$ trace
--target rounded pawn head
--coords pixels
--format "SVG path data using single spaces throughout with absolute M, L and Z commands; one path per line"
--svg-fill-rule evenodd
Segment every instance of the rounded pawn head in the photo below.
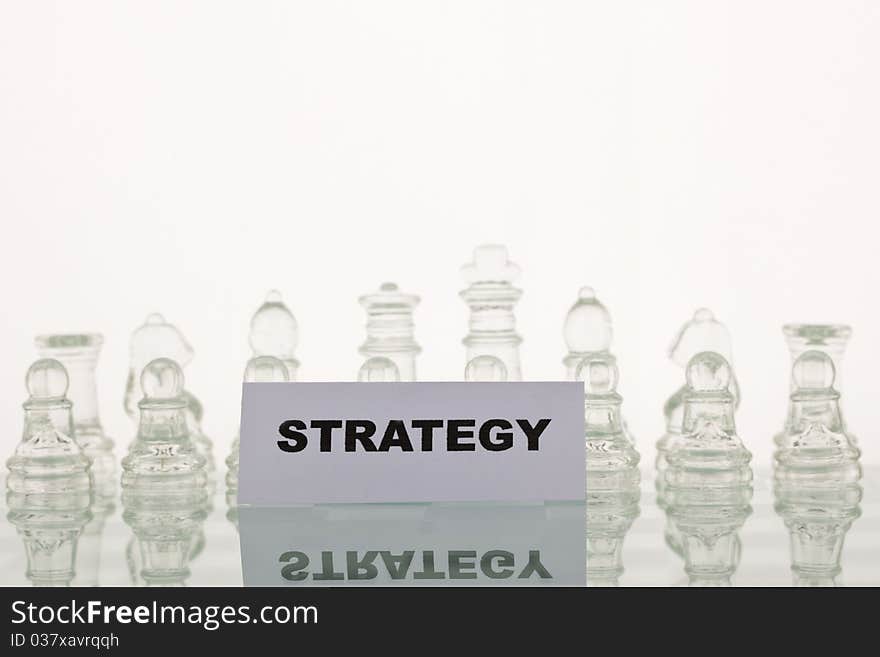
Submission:
M 712 311 L 707 308 L 698 308 L 691 319 L 683 325 L 669 349 L 669 357 L 680 366 L 685 366 L 695 354 L 706 351 L 716 352 L 729 359 L 731 352 L 731 340 L 730 335 L 726 327 L 714 317 Z
M 688 387 L 693 391 L 699 393 L 710 393 L 714 392 L 721 393 L 728 392 L 731 376 L 730 366 L 724 357 L 715 352 L 704 351 L 694 355 L 687 364 L 686 377 Z
M 585 286 L 580 289 L 577 302 L 572 306 L 567 315 L 564 326 L 564 336 L 569 351 L 580 353 L 609 351 L 612 339 L 612 324 L 610 315 L 604 305 L 597 299 L 593 288 Z
M 289 376 L 288 369 L 280 359 L 272 356 L 257 356 L 249 360 L 245 368 L 244 377 L 244 382 L 284 382 L 289 381 Z
M 292 358 L 298 342 L 298 325 L 294 316 L 283 302 L 280 292 L 272 289 L 267 295 L 265 301 L 251 318 L 249 342 L 255 356 L 268 355 L 285 358 Z
M 158 358 L 147 364 L 141 375 L 141 386 L 144 392 L 144 399 L 153 401 L 177 399 L 182 396 L 184 387 L 184 377 L 180 366 L 172 360 L 167 358 Z
M 792 368 L 792 380 L 796 389 L 828 390 L 832 388 L 835 380 L 835 368 L 832 360 L 826 353 L 816 350 L 810 350 L 801 354 L 796 360 Z
M 507 380 L 507 369 L 503 361 L 494 356 L 488 355 L 480 355 L 470 360 L 467 364 L 465 370 L 465 380 L 469 382 L 502 382 Z
M 358 382 L 396 382 L 400 380 L 399 370 L 393 361 L 384 357 L 372 357 L 365 361 L 358 373 Z
M 576 380 L 584 382 L 585 394 L 589 396 L 605 396 L 615 394 L 619 375 L 616 363 L 609 358 L 598 356 L 592 356 L 582 360 L 576 371 Z
M 26 375 L 26 386 L 31 400 L 57 400 L 65 398 L 69 384 L 68 374 L 64 366 L 57 359 L 39 359 L 31 365 Z

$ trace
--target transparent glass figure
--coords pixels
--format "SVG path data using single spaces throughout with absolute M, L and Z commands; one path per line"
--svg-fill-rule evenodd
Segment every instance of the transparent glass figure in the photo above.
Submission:
M 366 360 L 361 367 L 358 373 L 358 382 L 395 382 L 400 381 L 400 376 L 399 371 L 396 365 L 391 359 L 383 357 L 373 357 Z
M 75 439 L 71 403 L 67 398 L 68 376 L 64 366 L 55 359 L 40 359 L 29 368 L 26 379 L 29 398 L 24 404 L 25 425 L 22 440 L 8 461 L 7 492 L 8 521 L 17 528 L 24 543 L 27 557 L 27 577 L 35 586 L 67 586 L 74 579 L 78 540 L 83 528 L 91 519 L 92 492 L 89 472 L 90 463 Z
M 278 290 L 270 290 L 264 302 L 251 318 L 249 340 L 253 356 L 270 356 L 281 360 L 284 364 L 290 381 L 296 381 L 300 364 L 295 355 L 299 339 L 298 323 L 289 308 L 284 304 L 281 294 Z
M 586 448 L 587 492 L 592 488 L 601 489 L 609 486 L 617 488 L 634 479 L 637 483 L 639 479 L 638 465 L 640 456 L 623 431 L 620 413 L 622 398 L 616 391 L 618 380 L 618 370 L 615 361 L 606 355 L 594 355 L 584 359 L 576 371 L 577 379 L 584 382 L 585 394 L 585 434 Z
M 464 375 L 465 381 L 472 382 L 502 382 L 507 380 L 507 370 L 502 360 L 496 357 L 487 355 L 474 357 L 466 366 Z
M 854 437 L 847 432 L 839 404 L 840 395 L 835 388 L 835 369 L 831 359 L 825 352 L 810 350 L 800 354 L 792 367 L 792 390 L 785 429 L 777 443 L 776 460 L 793 476 L 803 477 L 822 474 L 826 469 L 836 471 L 841 468 L 848 468 L 854 471 L 859 470 L 858 460 L 860 453 Z
M 791 567 L 794 586 L 837 586 L 842 569 L 841 558 L 846 535 L 852 524 L 861 514 L 862 487 L 859 483 L 860 473 L 843 464 L 836 468 L 827 468 L 806 480 L 783 463 L 776 462 L 774 483 L 775 510 L 782 518 L 789 533 Z
M 144 396 L 138 405 L 140 412 L 138 435 L 123 462 L 122 489 L 123 519 L 132 529 L 136 538 L 136 550 L 131 545 L 127 551 L 129 560 L 140 562 L 136 566 L 130 565 L 148 585 L 180 585 L 189 574 L 188 563 L 198 549 L 202 523 L 207 515 L 208 495 L 205 458 L 197 452 L 190 439 L 186 416 L 188 406 L 184 391 L 184 377 L 177 363 L 167 358 L 160 358 L 150 362 L 144 369 L 140 381 Z
M 578 299 L 567 313 L 564 325 L 564 336 L 568 352 L 562 363 L 566 366 L 566 379 L 577 380 L 577 368 L 586 358 L 597 356 L 616 363 L 616 358 L 610 351 L 613 336 L 612 321 L 609 313 L 606 308 L 597 298 L 593 288 L 586 286 L 579 290 Z M 635 439 L 628 427 L 625 419 L 621 415 L 621 423 L 624 433 L 631 443 L 635 443 Z
M 42 358 L 53 358 L 64 364 L 70 380 L 67 396 L 73 404 L 74 438 L 90 461 L 93 490 L 91 513 L 93 517 L 81 532 L 77 552 L 76 577 L 72 584 L 79 586 L 97 586 L 98 580 L 102 534 L 106 518 L 114 512 L 117 482 L 116 463 L 113 451 L 113 442 L 105 433 L 99 418 L 95 370 L 104 338 L 99 334 L 54 334 L 38 336 L 34 341 Z
M 288 371 L 283 361 L 273 356 L 257 356 L 250 359 L 246 366 L 243 377 L 244 382 L 285 382 L 289 381 Z M 236 499 L 239 477 L 240 441 L 240 433 L 236 433 L 230 454 L 226 459 L 227 471 L 226 477 L 227 493 L 233 492 Z
M 586 582 L 588 587 L 606 587 L 617 586 L 624 571 L 622 551 L 625 538 L 634 521 L 639 515 L 640 486 L 637 468 L 632 466 L 630 475 L 614 479 L 600 477 L 597 482 L 590 473 L 587 477 L 586 517 L 587 556 L 586 571 Z
M 713 313 L 708 308 L 698 308 L 692 318 L 681 327 L 668 351 L 669 358 L 681 368 L 685 368 L 695 355 L 702 352 L 713 352 L 722 356 L 727 362 L 730 373 L 729 391 L 734 401 L 734 408 L 739 407 L 740 397 L 739 385 L 731 365 L 731 337 L 726 327 L 714 317 Z M 684 413 L 685 399 L 688 393 L 688 387 L 686 383 L 674 393 L 664 404 L 664 413 L 666 424 L 666 432 L 657 443 L 657 467 L 661 472 L 665 467 L 665 458 L 668 445 L 681 433 Z
M 506 247 L 499 245 L 482 245 L 475 249 L 472 262 L 463 266 L 460 271 L 468 287 L 459 294 L 470 308 L 469 331 L 463 342 L 466 348 L 466 361 L 470 362 L 478 356 L 487 355 L 499 358 L 504 364 L 510 381 L 518 381 L 522 379 L 519 350 L 522 339 L 516 331 L 514 307 L 523 293 L 512 284 L 519 278 L 520 268 L 509 260 Z
M 148 363 L 159 358 L 165 358 L 173 361 L 181 368 L 186 367 L 192 360 L 194 353 L 192 348 L 181 332 L 173 325 L 167 322 L 161 314 L 153 313 L 147 317 L 144 324 L 133 332 L 130 342 L 130 365 L 125 394 L 125 410 L 132 419 L 137 421 L 139 400 L 143 398 L 143 390 L 141 386 L 141 374 Z M 182 394 L 186 401 L 186 412 L 185 417 L 192 442 L 205 459 L 208 474 L 212 479 L 215 467 L 212 442 L 201 428 L 203 409 L 201 402 L 186 389 Z
M 687 390 L 684 396 L 682 431 L 669 445 L 665 473 L 665 511 L 673 528 L 678 550 L 684 560 L 690 586 L 728 586 L 739 562 L 741 549 L 739 530 L 751 512 L 752 484 L 751 456 L 736 432 L 734 413 L 735 400 L 730 390 L 732 373 L 726 359 L 716 352 L 701 352 L 691 358 L 686 368 Z
M 360 297 L 359 302 L 367 312 L 366 338 L 358 353 L 367 358 L 384 357 L 393 361 L 397 367 L 401 381 L 416 381 L 416 357 L 421 352 L 421 348 L 414 339 L 413 311 L 420 300 L 418 296 L 401 292 L 396 284 L 389 282 L 382 284 L 378 292 Z
M 792 367 L 800 356 L 807 351 L 819 351 L 827 355 L 833 364 L 835 380 L 835 388 L 839 393 L 842 389 L 841 384 L 841 366 L 845 350 L 853 331 L 849 326 L 837 324 L 788 324 L 783 326 L 783 331 L 791 357 Z M 786 424 L 783 430 L 774 436 L 774 441 L 777 447 L 783 447 L 786 439 L 786 434 L 790 432 L 790 427 Z M 792 377 L 790 392 L 795 392 L 796 383 Z M 791 417 L 790 409 L 787 417 Z

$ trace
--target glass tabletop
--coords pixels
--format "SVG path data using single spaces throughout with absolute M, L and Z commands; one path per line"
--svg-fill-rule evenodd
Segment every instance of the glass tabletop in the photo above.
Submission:
M 880 584 L 880 466 L 865 468 L 859 496 L 814 498 L 798 504 L 781 504 L 769 470 L 756 471 L 751 496 L 741 506 L 721 505 L 719 515 L 671 518 L 669 505 L 658 499 L 653 472 L 644 469 L 634 494 L 590 497 L 587 504 L 442 504 L 334 505 L 288 508 L 239 508 L 228 502 L 221 477 L 203 514 L 188 518 L 180 509 L 153 509 L 135 519 L 124 516 L 118 494 L 92 506 L 92 517 L 85 522 L 47 509 L 14 515 L 5 502 L 0 530 L 0 585 L 142 586 L 147 585 L 230 586 L 513 585 L 592 585 L 651 586 L 721 585 L 748 586 L 827 585 L 859 586 Z M 690 565 L 683 558 L 682 541 L 689 541 Z M 694 564 L 694 552 L 700 552 L 703 563 Z

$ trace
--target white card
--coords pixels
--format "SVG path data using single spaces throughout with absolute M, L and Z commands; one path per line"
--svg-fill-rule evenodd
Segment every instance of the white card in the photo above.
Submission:
M 239 493 L 240 505 L 284 506 L 301 504 L 466 501 L 553 501 L 585 499 L 585 465 L 583 384 L 579 382 L 551 382 L 273 383 L 243 383 Z

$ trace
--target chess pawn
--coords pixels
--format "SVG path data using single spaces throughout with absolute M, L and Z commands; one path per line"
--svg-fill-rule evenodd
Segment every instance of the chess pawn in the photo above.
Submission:
M 194 351 L 183 335 L 175 326 L 167 322 L 160 313 L 152 313 L 146 320 L 144 324 L 133 332 L 130 343 L 130 367 L 126 386 L 125 409 L 129 416 L 136 421 L 138 417 L 138 400 L 142 399 L 141 374 L 148 363 L 159 358 L 171 359 L 182 369 L 192 361 Z M 213 449 L 211 441 L 201 428 L 203 409 L 200 401 L 188 391 L 182 391 L 186 402 L 186 410 L 185 417 L 192 442 L 205 459 L 208 475 L 213 479 L 214 469 Z
M 396 365 L 391 359 L 383 357 L 373 357 L 366 360 L 361 367 L 358 373 L 358 382 L 395 382 L 400 381 L 400 374 Z
M 696 310 L 692 318 L 682 326 L 669 349 L 668 356 L 677 366 L 685 368 L 694 355 L 703 352 L 714 352 L 724 357 L 730 369 L 729 391 L 734 401 L 734 409 L 738 407 L 740 399 L 740 391 L 736 377 L 731 366 L 731 340 L 729 332 L 725 326 L 717 320 L 709 309 L 701 308 Z M 666 467 L 665 458 L 669 444 L 681 433 L 684 412 L 685 398 L 689 392 L 686 384 L 674 393 L 664 404 L 664 413 L 666 424 L 666 432 L 657 443 L 657 468 L 661 471 Z
M 610 485 L 608 480 L 593 481 L 591 475 L 587 476 L 586 519 L 587 554 L 586 573 L 588 587 L 599 587 L 618 586 L 619 580 L 624 571 L 622 552 L 625 537 L 634 521 L 639 515 L 640 486 L 637 467 L 632 467 L 634 476 L 622 478 Z
M 613 481 L 615 485 L 638 476 L 639 455 L 623 431 L 620 413 L 622 398 L 616 391 L 618 379 L 618 371 L 615 361 L 606 355 L 597 354 L 584 359 L 576 373 L 578 380 L 583 381 L 585 390 L 585 426 L 587 485 L 604 486 L 606 481 Z
M 249 341 L 253 357 L 270 356 L 281 360 L 286 368 L 289 381 L 296 381 L 300 364 L 295 355 L 299 337 L 298 324 L 290 310 L 283 302 L 280 292 L 276 290 L 270 290 L 263 303 L 253 316 L 250 323 Z
M 393 361 L 399 370 L 400 381 L 416 381 L 416 358 L 422 348 L 415 342 L 414 335 L 413 310 L 420 300 L 418 296 L 400 292 L 397 285 L 393 283 L 383 283 L 378 292 L 360 297 L 359 302 L 367 312 L 366 339 L 358 352 L 366 358 L 385 357 Z
M 467 363 L 464 376 L 466 382 L 502 382 L 507 380 L 507 371 L 503 362 L 497 357 L 486 355 L 476 357 Z
M 586 357 L 597 353 L 609 355 L 613 334 L 611 317 L 605 306 L 597 299 L 593 288 L 585 286 L 579 290 L 578 299 L 568 312 L 564 324 L 564 336 L 568 352 L 562 363 L 566 366 L 566 379 L 575 381 L 578 367 Z
M 845 350 L 852 333 L 851 327 L 843 325 L 798 324 L 788 324 L 783 326 L 783 331 L 790 354 L 793 368 L 796 361 L 805 351 L 820 351 L 829 357 L 833 365 L 835 380 L 835 387 L 838 392 L 842 390 L 841 381 L 841 366 Z M 777 447 L 784 447 L 788 426 L 774 436 L 774 441 Z M 795 393 L 796 383 L 792 377 L 790 384 L 790 393 Z
M 68 375 L 62 364 L 54 359 L 40 359 L 29 368 L 26 379 L 29 398 L 24 404 L 25 425 L 22 439 L 8 462 L 7 493 L 8 519 L 17 529 L 24 543 L 27 556 L 27 577 L 37 586 L 66 586 L 73 580 L 78 538 L 83 528 L 91 518 L 91 483 L 89 473 L 89 460 L 73 437 L 72 403 L 67 399 Z
M 838 577 L 841 572 L 841 556 L 846 534 L 853 523 L 861 514 L 859 503 L 862 497 L 862 488 L 859 483 L 860 474 L 843 464 L 835 468 L 828 468 L 807 481 L 791 474 L 785 463 L 777 463 L 775 470 L 774 492 L 776 512 L 783 518 L 790 537 L 791 566 L 794 584 L 798 586 L 836 586 Z
M 517 334 L 514 307 L 523 293 L 513 285 L 520 273 L 520 268 L 508 260 L 507 248 L 500 245 L 482 245 L 475 249 L 473 262 L 462 266 L 461 272 L 468 286 L 460 295 L 470 308 L 469 331 L 463 342 L 466 348 L 466 357 L 468 362 L 481 355 L 495 356 L 503 362 L 510 381 L 520 381 L 522 377 L 518 347 L 523 339 Z
M 273 356 L 257 356 L 250 359 L 247 364 L 243 376 L 244 382 L 285 382 L 289 381 L 288 371 L 283 361 Z M 227 471 L 226 477 L 227 493 L 233 493 L 233 497 L 237 500 L 237 494 L 239 475 L 240 441 L 240 433 L 236 433 L 230 454 L 226 459 Z
M 183 583 L 189 572 L 188 564 L 193 555 L 202 524 L 207 514 L 208 496 L 205 460 L 195 449 L 190 439 L 186 420 L 187 400 L 184 394 L 184 379 L 180 367 L 171 359 L 159 358 L 149 363 L 143 370 L 140 383 L 145 397 L 139 402 L 140 418 L 138 434 L 128 454 L 123 460 L 122 490 L 123 518 L 132 529 L 137 540 L 136 558 L 140 561 L 139 574 L 147 584 L 167 585 Z
M 860 451 L 856 446 L 856 440 L 846 430 L 839 404 L 839 394 L 834 386 L 835 371 L 832 359 L 825 352 L 810 350 L 799 354 L 792 368 L 792 389 L 786 426 L 778 443 L 776 459 L 792 477 L 821 476 L 826 470 L 852 469 L 856 478 L 860 470 L 858 463 Z
M 78 544 L 75 586 L 97 586 L 102 533 L 106 518 L 115 511 L 115 503 L 117 479 L 115 458 L 113 454 L 113 442 L 105 433 L 99 418 L 95 372 L 98 358 L 103 342 L 102 336 L 98 334 L 57 334 L 38 336 L 35 341 L 41 357 L 56 359 L 64 365 L 70 380 L 67 396 L 73 405 L 74 438 L 90 461 L 93 490 L 91 511 L 92 519 L 82 530 Z

